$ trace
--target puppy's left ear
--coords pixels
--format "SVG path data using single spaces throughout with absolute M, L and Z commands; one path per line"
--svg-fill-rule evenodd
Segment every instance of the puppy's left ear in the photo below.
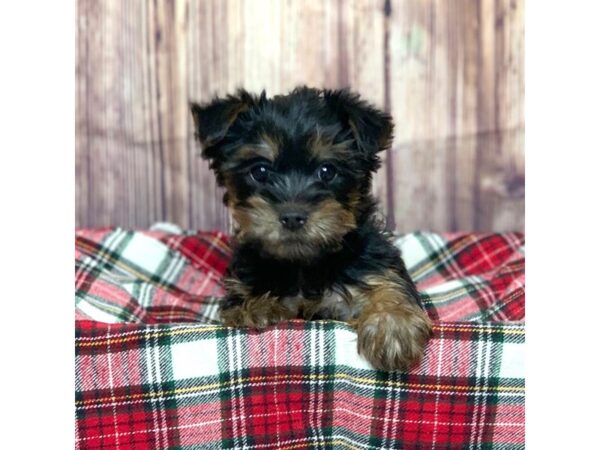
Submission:
M 393 136 L 393 121 L 391 116 L 366 102 L 360 99 L 359 95 L 351 92 L 345 89 L 340 90 L 323 90 L 323 96 L 325 101 L 329 106 L 338 116 L 344 125 L 349 127 L 357 143 L 360 150 L 367 154 L 372 155 L 390 147 Z

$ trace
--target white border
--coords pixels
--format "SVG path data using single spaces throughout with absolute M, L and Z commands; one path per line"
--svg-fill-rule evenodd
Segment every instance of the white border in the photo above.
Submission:
M 600 276 L 599 220 L 600 138 L 600 117 L 598 113 L 600 78 L 598 59 L 600 36 L 600 3 L 587 1 L 543 1 L 525 0 L 526 10 L 526 221 L 527 257 L 526 268 L 527 288 L 527 449 L 573 449 L 598 447 L 597 425 L 599 396 L 597 382 L 599 302 L 600 298 L 596 284 Z
M 0 372 L 4 410 L 0 448 L 74 448 L 74 348 L 73 344 L 74 174 L 74 48 L 75 2 L 2 2 L 0 13 L 0 53 L 3 59 L 0 74 L 0 120 L 1 126 L 0 175 L 0 207 L 3 215 L 0 221 L 2 300 L 2 368 Z

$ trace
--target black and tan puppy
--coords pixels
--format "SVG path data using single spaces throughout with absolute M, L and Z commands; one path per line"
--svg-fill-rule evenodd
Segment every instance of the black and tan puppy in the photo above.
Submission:
M 201 105 L 191 104 L 196 134 L 202 146 L 202 155 L 209 160 L 219 182 L 226 190 L 224 201 L 231 210 L 237 227 L 235 249 L 226 282 L 229 293 L 220 313 L 225 325 L 261 328 L 289 318 L 345 320 L 357 329 L 358 350 L 375 368 L 387 370 L 405 369 L 420 358 L 430 334 L 430 321 L 420 306 L 417 292 L 398 251 L 389 241 L 375 217 L 376 204 L 371 193 L 372 174 L 381 166 L 378 153 L 390 145 L 393 128 L 391 117 L 360 100 L 358 96 L 347 91 L 320 90 L 301 87 L 288 94 L 267 99 L 264 93 L 257 97 L 240 89 L 236 94 Z

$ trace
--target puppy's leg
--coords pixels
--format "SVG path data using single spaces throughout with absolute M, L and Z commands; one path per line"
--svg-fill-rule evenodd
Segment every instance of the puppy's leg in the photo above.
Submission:
M 229 294 L 221 310 L 221 318 L 225 326 L 238 327 L 263 328 L 281 321 L 295 318 L 294 312 L 290 310 L 280 301 L 279 297 L 272 296 L 268 293 L 261 295 L 251 295 L 249 289 L 238 280 L 229 278 L 226 282 Z
M 358 338 L 358 351 L 377 369 L 389 371 L 407 369 L 421 358 L 431 332 L 431 323 L 427 315 L 421 308 L 415 298 L 417 294 L 412 282 L 406 280 L 397 273 L 391 270 L 384 273 L 366 276 L 361 287 L 354 288 L 355 301 L 361 302 L 361 310 L 358 316 L 353 322 L 357 330 Z

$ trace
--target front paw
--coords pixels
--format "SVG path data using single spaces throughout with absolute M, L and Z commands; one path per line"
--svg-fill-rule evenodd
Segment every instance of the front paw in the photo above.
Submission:
M 389 371 L 406 370 L 421 359 L 431 333 L 431 323 L 428 317 L 420 308 L 403 305 L 397 305 L 392 308 L 383 309 L 379 308 L 372 308 L 363 312 L 357 322 L 358 346 L 358 352 L 368 360 L 375 369 Z
M 225 308 L 221 310 L 221 319 L 224 325 L 231 327 L 245 327 L 261 329 L 280 322 L 294 318 L 292 313 L 275 298 L 267 296 L 252 298 L 246 300 L 240 305 Z

